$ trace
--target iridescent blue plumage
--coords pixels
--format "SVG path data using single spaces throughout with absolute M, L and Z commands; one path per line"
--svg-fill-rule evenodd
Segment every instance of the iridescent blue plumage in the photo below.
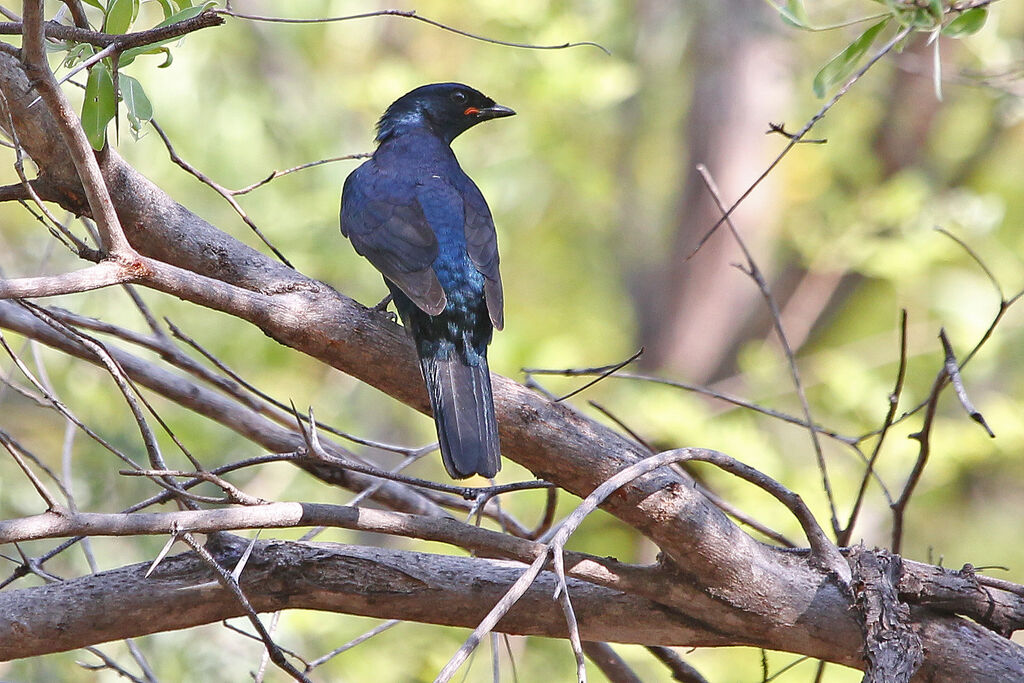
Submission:
M 378 147 L 372 158 L 356 169 L 346 180 L 342 194 L 341 229 L 361 254 L 382 272 L 404 324 L 415 341 L 436 422 L 443 461 L 450 476 L 461 478 L 476 474 L 491 477 L 500 469 L 500 453 L 486 355 L 493 329 L 503 327 L 503 304 L 496 236 L 489 209 L 479 189 L 460 167 L 449 143 L 462 132 L 481 121 L 514 114 L 477 91 L 458 83 L 426 85 L 405 95 L 390 106 L 378 124 Z

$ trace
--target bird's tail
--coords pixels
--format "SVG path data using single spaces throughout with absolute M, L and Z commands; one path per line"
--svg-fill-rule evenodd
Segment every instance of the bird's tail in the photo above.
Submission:
M 420 358 L 421 366 L 435 419 L 443 462 L 448 473 L 453 478 L 460 479 L 479 474 L 485 477 L 493 477 L 500 468 L 500 447 L 493 402 L 489 370 L 485 357 L 481 357 L 477 365 L 468 365 L 456 352 L 444 357 Z

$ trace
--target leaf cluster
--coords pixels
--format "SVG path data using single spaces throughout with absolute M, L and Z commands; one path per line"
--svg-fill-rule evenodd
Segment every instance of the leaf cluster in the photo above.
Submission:
M 811 21 L 802 0 L 788 0 L 784 6 L 770 1 L 784 22 L 796 28 L 809 31 L 822 31 L 870 21 L 876 21 L 829 61 L 818 71 L 813 81 L 813 89 L 816 96 L 822 98 L 834 87 L 847 81 L 860 64 L 862 59 L 886 28 L 896 31 L 910 27 L 914 32 L 933 33 L 933 41 L 939 34 L 949 38 L 962 38 L 978 32 L 984 25 L 988 16 L 988 8 L 984 6 L 963 7 L 961 3 L 938 0 L 870 0 L 876 4 L 885 5 L 885 11 L 831 26 L 816 26 Z
M 107 125 L 116 117 L 119 101 L 124 103 L 132 135 L 138 140 L 144 127 L 154 116 L 153 106 L 140 81 L 120 72 L 140 55 L 162 55 L 166 58 L 159 68 L 166 68 L 172 64 L 172 52 L 167 45 L 178 38 L 168 38 L 121 51 L 105 48 L 101 50 L 90 44 L 69 40 L 56 49 L 66 53 L 62 65 L 70 69 L 82 64 L 89 69 L 81 115 L 84 130 L 93 148 L 99 150 L 105 145 Z M 84 0 L 88 4 L 102 12 L 101 28 L 104 33 L 112 35 L 125 35 L 138 23 L 141 0 L 108 0 L 105 6 L 100 0 Z M 194 6 L 190 0 L 158 0 L 164 16 L 163 20 L 152 28 L 160 28 L 173 25 L 196 17 L 214 3 L 208 3 Z

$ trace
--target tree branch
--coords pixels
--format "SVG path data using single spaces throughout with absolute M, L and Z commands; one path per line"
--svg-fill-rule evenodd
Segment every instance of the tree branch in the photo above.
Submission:
M 147 30 L 123 34 L 114 34 L 98 32 L 75 26 L 69 26 L 52 21 L 43 22 L 42 31 L 45 38 L 83 43 L 103 48 L 115 45 L 118 52 L 183 36 L 201 29 L 224 24 L 224 19 L 215 10 L 209 9 L 194 17 L 168 25 Z M 23 33 L 23 24 L 19 22 L 0 22 L 0 35 L 18 35 Z
M 449 556 L 342 545 L 274 541 L 257 543 L 240 578 L 240 587 L 258 612 L 297 608 L 331 611 L 370 616 L 392 614 L 406 620 L 472 627 L 523 570 L 518 562 Z M 0 593 L 0 659 L 5 660 L 68 650 L 94 643 L 211 623 L 244 614 L 236 598 L 213 580 L 213 573 L 203 561 L 191 553 L 166 558 L 147 580 L 147 562 L 64 582 Z M 694 626 L 686 619 L 654 603 L 580 581 L 569 580 L 582 632 L 588 640 L 672 644 L 697 641 L 721 645 L 729 640 Z M 566 625 L 559 606 L 549 599 L 557 581 L 552 573 L 544 572 L 497 628 L 505 633 L 566 637 Z M 222 547 L 208 547 L 220 565 L 231 565 L 238 560 L 247 543 L 233 537 Z
M 429 409 L 412 348 L 402 330 L 383 316 L 237 242 L 183 208 L 107 149 L 100 157 L 100 167 L 128 240 L 143 255 L 205 278 L 176 279 L 165 269 L 148 281 L 149 286 L 250 322 L 272 338 L 362 380 L 421 411 Z M 849 610 L 850 602 L 829 577 L 806 558 L 753 541 L 696 490 L 688 476 L 662 468 L 627 484 L 604 502 L 603 508 L 651 539 L 662 549 L 666 573 L 677 572 L 678 580 L 667 587 L 666 601 L 688 601 L 688 612 L 709 615 L 709 628 L 727 640 L 732 639 L 860 666 L 861 631 Z M 494 376 L 493 386 L 504 455 L 579 497 L 586 497 L 601 483 L 646 455 L 643 447 L 563 404 L 553 403 L 505 377 Z M 911 616 L 921 631 L 926 657 L 919 674 L 941 680 L 968 680 L 982 672 L 1004 680 L 1024 679 L 1024 650 L 977 625 L 919 610 Z M 0 83 L 25 148 L 57 188 L 62 206 L 78 213 L 91 211 L 66 150 L 51 141 L 60 138 L 59 128 L 46 109 L 27 105 L 37 97 L 17 60 L 0 53 Z M 301 448 L 293 433 L 246 414 L 244 430 L 257 430 L 269 424 L 279 452 Z M 447 602 L 444 610 L 465 625 L 476 624 L 487 608 L 477 601 L 463 613 Z M 586 640 L 615 640 L 589 632 L 580 590 L 573 586 L 573 600 Z M 154 368 L 135 367 L 155 381 L 180 382 L 180 378 L 160 378 Z M 565 622 L 557 606 L 546 604 L 563 635 Z M 195 385 L 187 382 L 180 388 L 182 401 L 193 401 L 184 393 Z M 510 581 L 490 595 L 502 596 Z M 402 618 L 420 619 L 410 610 Z M 436 619 L 438 615 L 422 614 L 422 620 Z M 268 439 L 249 431 L 250 438 Z

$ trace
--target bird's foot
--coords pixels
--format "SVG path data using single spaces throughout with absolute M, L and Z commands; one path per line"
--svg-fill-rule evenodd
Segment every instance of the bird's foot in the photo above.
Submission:
M 385 314 L 393 323 L 397 323 L 398 318 L 396 314 L 387 310 L 393 299 L 393 295 L 389 294 L 382 300 L 370 309 L 376 312 Z

